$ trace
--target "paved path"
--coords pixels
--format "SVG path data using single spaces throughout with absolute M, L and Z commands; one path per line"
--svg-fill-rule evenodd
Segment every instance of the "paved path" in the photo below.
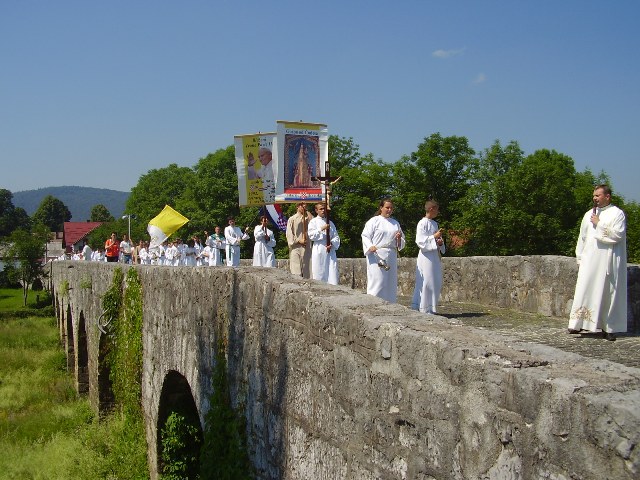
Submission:
M 526 313 L 473 304 L 451 303 L 445 303 L 438 306 L 438 314 L 460 323 L 505 334 L 527 342 L 543 344 L 589 357 L 608 360 L 632 367 L 640 368 L 640 335 L 634 334 L 617 334 L 617 341 L 608 341 L 600 337 L 581 335 L 571 335 L 567 333 L 567 319 Z M 410 298 L 399 298 L 399 303 L 408 305 Z

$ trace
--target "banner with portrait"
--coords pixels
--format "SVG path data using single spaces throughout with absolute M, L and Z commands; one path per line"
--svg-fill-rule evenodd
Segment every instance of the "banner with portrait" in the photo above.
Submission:
M 318 202 L 323 200 L 323 191 L 324 187 L 321 182 L 312 178 L 324 176 L 325 166 L 328 159 L 328 130 L 326 125 L 303 122 L 277 121 L 277 145 L 278 171 L 275 201 L 279 203 Z
M 275 132 L 269 132 L 234 136 L 234 142 L 237 174 L 238 180 L 239 206 L 260 206 L 275 203 L 276 181 L 278 173 L 278 165 L 273 154 L 276 148 L 277 137 Z

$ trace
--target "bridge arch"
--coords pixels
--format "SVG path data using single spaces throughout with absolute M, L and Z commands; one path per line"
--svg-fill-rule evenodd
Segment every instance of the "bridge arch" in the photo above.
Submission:
M 66 332 L 65 339 L 65 345 L 67 360 L 67 367 L 68 371 L 74 373 L 75 371 L 75 355 L 74 338 L 73 321 L 71 307 L 70 302 L 67 306 L 65 322 L 65 327 Z
M 158 471 L 162 472 L 166 461 L 163 444 L 166 435 L 179 435 L 185 446 L 179 451 L 172 451 L 172 455 L 184 455 L 191 458 L 195 456 L 196 462 L 189 462 L 188 458 L 183 459 L 187 464 L 193 463 L 187 466 L 188 470 L 195 469 L 191 474 L 195 475 L 199 466 L 197 454 L 203 442 L 203 431 L 198 410 L 188 380 L 181 374 L 174 370 L 169 370 L 164 379 L 159 404 L 157 427 L 157 439 L 156 444 L 158 464 Z M 187 426 L 196 428 L 195 435 L 186 431 Z M 173 429 L 170 433 L 167 428 L 170 423 Z M 181 417 L 177 425 L 176 416 Z
M 89 375 L 88 356 L 87 335 L 85 317 L 83 311 L 81 311 L 79 317 L 78 328 L 77 351 L 77 368 L 76 372 L 77 390 L 79 394 L 88 394 L 89 390 Z

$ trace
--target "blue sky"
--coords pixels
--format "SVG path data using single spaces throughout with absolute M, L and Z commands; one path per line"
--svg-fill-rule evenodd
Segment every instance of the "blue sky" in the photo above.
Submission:
M 0 186 L 13 192 L 50 186 L 75 185 L 128 191 L 146 171 L 171 165 L 192 166 L 209 153 L 233 144 L 233 135 L 275 130 L 277 120 L 301 120 L 328 124 L 330 134 L 353 138 L 362 152 L 392 162 L 416 150 L 425 137 L 435 134 L 465 136 L 476 151 L 515 140 L 527 154 L 546 147 L 573 157 L 577 170 L 607 171 L 615 191 L 629 200 L 640 201 L 640 165 L 637 141 L 640 130 L 639 2 L 575 0 L 497 1 L 332 1 L 315 2 L 199 1 L 36 1 L 0 0 Z

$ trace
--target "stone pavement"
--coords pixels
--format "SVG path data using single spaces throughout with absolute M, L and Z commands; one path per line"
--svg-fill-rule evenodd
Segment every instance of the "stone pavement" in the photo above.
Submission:
M 581 335 L 571 335 L 567 333 L 567 319 L 520 312 L 481 305 L 449 302 L 438 305 L 438 315 L 448 318 L 452 324 L 468 325 L 517 338 L 522 341 L 546 345 L 592 358 L 608 360 L 631 367 L 640 368 L 640 335 L 624 333 L 618 333 L 616 341 L 608 341 L 600 337 Z M 407 297 L 399 297 L 399 303 L 407 306 L 411 299 Z

